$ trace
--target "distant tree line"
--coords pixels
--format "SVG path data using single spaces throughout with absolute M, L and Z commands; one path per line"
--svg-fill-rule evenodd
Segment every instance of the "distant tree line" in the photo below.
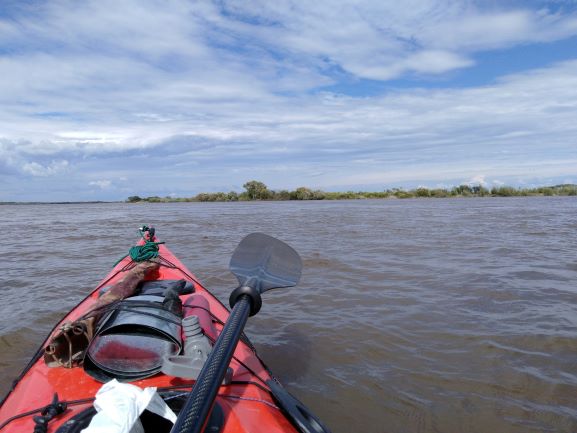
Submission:
M 407 190 L 400 188 L 396 188 L 375 192 L 348 191 L 344 192 L 327 192 L 320 190 L 312 190 L 306 187 L 300 187 L 293 191 L 285 190 L 270 190 L 263 182 L 252 180 L 243 185 L 245 191 L 238 193 L 234 191 L 211 193 L 200 193 L 195 196 L 186 198 L 161 197 L 155 196 L 149 197 L 131 196 L 126 201 L 132 203 L 139 202 L 219 202 L 242 201 L 277 201 L 300 200 L 342 200 L 346 199 L 429 198 L 468 197 L 503 197 L 526 196 L 577 196 L 577 185 L 567 184 L 534 188 L 516 188 L 508 186 L 498 186 L 490 189 L 480 185 L 475 186 L 461 185 L 448 189 L 439 188 L 431 189 L 423 187 Z

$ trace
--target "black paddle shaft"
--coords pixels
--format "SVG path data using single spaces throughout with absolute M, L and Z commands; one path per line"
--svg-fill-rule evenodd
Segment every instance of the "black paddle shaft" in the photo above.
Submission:
M 190 394 L 175 424 L 170 433 L 200 433 L 210 413 L 217 394 L 233 355 L 235 349 L 250 313 L 252 301 L 250 295 L 241 295 L 237 301 L 209 357 L 204 365 Z

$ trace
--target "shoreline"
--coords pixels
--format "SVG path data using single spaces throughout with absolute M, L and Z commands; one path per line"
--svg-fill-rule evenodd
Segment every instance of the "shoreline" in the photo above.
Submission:
M 10 201 L 4 202 L 0 201 L 0 205 L 46 205 L 103 204 L 126 203 L 134 204 L 143 203 L 235 202 L 323 201 L 360 200 L 389 200 L 455 198 L 457 199 L 478 198 L 529 197 L 558 197 L 577 196 L 577 184 L 567 184 L 523 189 L 504 186 L 487 189 L 483 187 L 462 185 L 451 189 L 436 189 L 420 188 L 409 190 L 398 188 L 377 192 L 350 191 L 344 192 L 326 192 L 319 190 L 312 190 L 302 187 L 294 191 L 281 190 L 277 191 L 269 190 L 264 184 L 257 182 L 261 189 L 255 190 L 250 188 L 250 183 L 245 184 L 245 192 L 239 193 L 232 191 L 228 193 L 219 192 L 215 193 L 201 193 L 191 197 L 161 197 L 157 196 L 147 197 L 132 196 L 125 200 L 57 201 Z

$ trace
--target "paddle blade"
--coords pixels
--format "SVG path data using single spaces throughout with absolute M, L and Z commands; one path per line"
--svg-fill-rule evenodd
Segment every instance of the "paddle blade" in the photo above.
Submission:
M 295 250 L 280 240 L 261 233 L 252 233 L 245 237 L 236 248 L 230 262 L 230 270 L 237 278 L 241 286 L 248 286 L 257 289 L 262 293 L 273 288 L 290 287 L 297 284 L 301 276 L 302 264 L 300 257 Z

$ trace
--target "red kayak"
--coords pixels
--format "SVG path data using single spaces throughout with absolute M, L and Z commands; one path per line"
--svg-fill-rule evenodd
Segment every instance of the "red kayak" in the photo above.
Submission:
M 70 433 L 79 432 L 89 424 L 96 411 L 93 406 L 96 394 L 106 382 L 115 379 L 141 388 L 154 387 L 179 418 L 166 432 L 200 431 L 230 433 L 253 432 L 280 433 L 311 432 L 328 432 L 327 428 L 280 385 L 260 359 L 242 330 L 247 317 L 259 311 L 262 293 L 271 288 L 293 286 L 297 256 L 286 244 L 262 234 L 250 235 L 238 246 L 230 265 L 240 284 L 231 297 L 232 315 L 245 304 L 245 317 L 228 324 L 230 312 L 156 237 L 152 228 L 144 227 L 137 251 L 121 260 L 91 293 L 58 323 L 29 364 L 15 381 L 0 407 L 0 433 L 47 432 Z M 189 415 L 190 406 L 198 406 L 199 399 L 205 413 Z M 193 345 L 191 332 L 204 341 Z M 223 334 L 237 333 L 237 342 Z M 201 393 L 212 386 L 214 396 Z M 184 328 L 194 318 L 193 331 Z M 145 432 L 151 430 L 140 416 Z M 222 372 L 213 374 L 218 362 Z M 226 359 L 226 345 L 230 353 Z

